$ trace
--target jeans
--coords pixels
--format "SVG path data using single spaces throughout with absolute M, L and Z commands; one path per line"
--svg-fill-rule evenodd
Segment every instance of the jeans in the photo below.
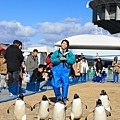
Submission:
M 19 75 L 20 71 L 16 71 L 12 72 L 8 72 L 8 88 L 9 92 L 13 94 L 14 95 L 18 95 L 19 93 Z
M 42 89 L 46 84 L 47 86 L 47 81 L 43 81 L 41 82 L 37 80 L 32 81 L 34 82 L 27 83 L 26 90 L 36 92 L 40 90 L 42 90 Z
M 40 82 L 40 89 L 41 89 L 45 86 L 46 86 L 48 81 L 44 80 L 45 81 Z
M 47 81 L 45 80 L 43 81 L 39 82 L 41 81 L 37 81 L 36 86 L 36 91 L 42 90 L 40 91 L 42 91 L 44 86 L 48 85 L 47 84 Z
M 113 77 L 114 83 L 117 83 L 119 79 L 119 73 L 115 72 L 113 72 Z
M 75 82 L 74 80 L 75 84 L 79 82 L 81 82 L 81 76 L 75 76 Z
M 83 73 L 85 74 L 81 76 L 81 82 L 87 82 L 86 79 L 86 73 Z
M 4 88 L 5 80 L 6 79 L 6 75 L 4 75 L 0 74 L 0 91 Z

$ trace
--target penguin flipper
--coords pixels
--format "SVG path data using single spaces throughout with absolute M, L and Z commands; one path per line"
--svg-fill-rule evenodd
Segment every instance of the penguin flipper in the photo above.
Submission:
M 36 103 L 33 107 L 34 110 L 36 106 L 39 106 L 40 102 L 38 103 Z
M 106 112 L 107 117 L 110 116 L 111 116 L 111 114 L 107 109 Z
M 110 110 L 112 110 L 112 107 L 110 105 Z
M 54 106 L 54 103 L 53 105 L 50 101 L 49 104 L 50 106 Z
M 30 108 L 32 112 L 33 109 L 32 106 L 28 105 L 30 104 L 25 103 L 26 106 L 29 110 Z
M 50 102 L 49 110 L 53 109 L 54 105 L 55 104 L 51 104 Z
M 8 115 L 9 113 L 9 112 L 12 108 L 13 110 L 13 107 L 15 104 L 16 103 L 12 104 L 7 110 Z
M 82 104 L 84 104 L 87 110 L 87 105 L 86 104 L 82 102 Z
M 85 118 L 85 120 L 89 120 L 87 118 L 89 117 L 90 119 L 90 116 L 93 116 L 94 110 L 88 114 Z
M 72 102 L 68 104 L 65 108 L 67 109 L 71 107 Z
M 111 103 L 109 100 L 110 108 L 110 110 L 112 110 Z

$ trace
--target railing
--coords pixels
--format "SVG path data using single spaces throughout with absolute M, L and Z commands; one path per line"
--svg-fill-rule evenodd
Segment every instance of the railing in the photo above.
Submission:
M 87 75 L 87 81 L 92 81 L 93 77 L 95 74 L 95 70 L 88 70 Z M 112 70 L 109 70 L 105 73 L 107 73 L 107 77 L 104 79 L 107 81 L 113 81 L 113 74 Z M 120 76 L 120 75 L 119 74 L 119 76 Z

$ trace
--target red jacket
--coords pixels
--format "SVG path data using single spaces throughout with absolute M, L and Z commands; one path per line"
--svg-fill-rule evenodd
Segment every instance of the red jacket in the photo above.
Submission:
M 47 56 L 46 61 L 47 65 L 51 68 L 52 68 L 52 63 L 49 56 Z

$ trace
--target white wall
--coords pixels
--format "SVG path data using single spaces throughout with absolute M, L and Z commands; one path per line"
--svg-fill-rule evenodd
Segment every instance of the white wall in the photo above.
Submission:
M 78 50 L 72 49 L 71 51 L 75 54 L 79 54 L 83 53 L 85 55 L 96 56 L 96 54 L 97 52 L 99 56 L 104 56 L 103 58 L 113 59 L 115 55 L 116 56 L 117 54 L 118 58 L 120 59 L 120 56 L 119 57 L 118 55 L 120 55 L 120 52 L 119 50 L 90 50 L 82 49 Z M 103 57 L 101 57 L 101 58 L 102 58 Z

